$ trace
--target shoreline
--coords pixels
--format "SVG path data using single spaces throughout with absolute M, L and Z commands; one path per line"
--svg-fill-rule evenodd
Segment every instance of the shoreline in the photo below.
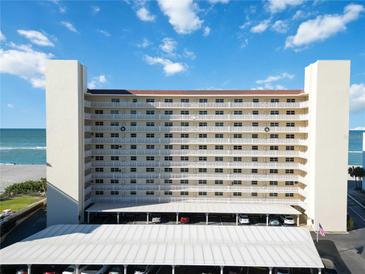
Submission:
M 3 192 L 6 187 L 7 186 L 12 184 L 17 183 L 23 182 L 29 180 L 38 180 L 43 177 L 46 178 L 46 164 L 6 164 L 0 163 L 0 193 Z

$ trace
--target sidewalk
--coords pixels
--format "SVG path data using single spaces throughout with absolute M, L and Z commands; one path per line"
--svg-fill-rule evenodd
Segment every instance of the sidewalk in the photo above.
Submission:
M 358 190 L 355 190 L 354 187 L 355 183 L 352 183 L 352 182 L 348 184 L 348 194 L 355 199 L 365 207 L 365 193 Z

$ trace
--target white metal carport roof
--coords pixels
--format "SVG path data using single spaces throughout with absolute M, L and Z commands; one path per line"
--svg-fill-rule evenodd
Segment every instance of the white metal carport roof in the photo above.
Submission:
M 286 215 L 300 215 L 300 212 L 289 205 L 275 204 L 262 204 L 244 203 L 200 202 L 171 202 L 167 203 L 147 204 L 142 205 L 122 203 L 95 203 L 85 210 L 88 212 L 103 212 L 142 213 L 193 213 L 226 214 L 238 214 L 242 213 L 247 214 L 260 214 L 267 215 L 265 214 Z
M 91 264 L 106 265 L 168 265 L 177 266 L 181 265 L 202 266 L 233 266 L 266 267 L 317 268 L 323 268 L 323 265 L 309 233 L 306 229 L 293 227 L 224 226 L 182 225 L 54 225 L 19 242 L 0 250 L 1 264 L 6 265 L 39 264 L 62 264 L 87 265 Z

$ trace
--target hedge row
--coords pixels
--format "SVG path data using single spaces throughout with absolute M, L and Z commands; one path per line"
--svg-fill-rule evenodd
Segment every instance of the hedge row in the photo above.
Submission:
M 19 194 L 26 194 L 44 192 L 46 191 L 46 178 L 42 178 L 38 181 L 26 181 L 21 183 L 17 183 L 10 185 L 5 188 L 5 195 L 9 196 L 13 196 Z

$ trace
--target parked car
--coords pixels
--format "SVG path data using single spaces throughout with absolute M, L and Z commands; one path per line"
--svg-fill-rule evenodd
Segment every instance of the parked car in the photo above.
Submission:
M 27 274 L 27 272 L 28 274 L 27 269 L 23 268 L 19 268 L 16 270 L 16 274 Z
M 72 274 L 76 273 L 76 267 L 74 265 L 70 265 L 61 273 L 64 274 Z
M 269 221 L 269 225 L 272 226 L 280 226 L 281 224 L 279 220 L 275 218 L 276 219 L 272 219 Z
M 285 215 L 287 216 L 282 216 L 281 218 L 284 225 L 295 225 L 296 223 L 295 218 L 293 216 Z
M 90 266 L 86 266 L 80 269 L 80 274 L 101 274 L 106 273 L 107 270 L 109 266 L 105 266 L 101 267 L 97 265 L 88 265 Z
M 51 271 L 46 271 L 42 273 L 44 274 L 56 274 L 56 271 L 49 270 Z
M 241 224 L 245 225 L 250 224 L 250 220 L 248 216 L 248 215 L 243 214 L 239 214 L 238 218 L 239 224 Z
M 124 272 L 124 271 L 123 267 L 119 266 L 110 266 L 110 267 L 107 272 L 109 274 L 123 274 Z
M 6 219 L 4 218 L 8 217 L 13 213 L 11 209 L 7 209 L 3 210 L 0 214 L 0 219 Z
M 279 269 L 275 269 L 275 274 L 290 274 L 290 269 L 284 268 L 277 268 Z
M 156 223 L 161 223 L 161 217 L 159 216 L 154 216 L 153 218 L 152 216 L 151 223 L 158 224 Z
M 190 222 L 190 218 L 188 217 L 180 217 L 180 222 L 183 223 L 189 223 Z

